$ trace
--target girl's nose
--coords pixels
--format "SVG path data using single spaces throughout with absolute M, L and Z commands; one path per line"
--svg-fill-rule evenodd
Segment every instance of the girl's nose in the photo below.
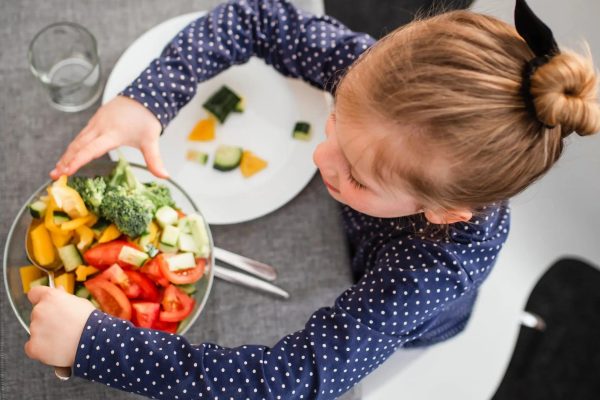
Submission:
M 313 160 L 315 164 L 319 170 L 323 178 L 333 185 L 337 184 L 338 177 L 337 170 L 335 163 L 335 157 L 329 149 L 328 145 L 326 140 L 318 145 L 313 154 Z

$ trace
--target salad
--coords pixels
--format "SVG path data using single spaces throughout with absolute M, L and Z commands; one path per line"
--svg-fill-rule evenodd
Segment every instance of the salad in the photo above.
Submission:
M 205 275 L 210 249 L 208 236 L 203 218 L 197 214 L 185 215 L 175 204 L 167 187 L 156 182 L 142 183 L 135 177 L 128 163 L 122 158 L 109 176 L 92 178 L 63 176 L 48 187 L 47 194 L 34 201 L 29 207 L 33 220 L 29 233 L 34 257 L 39 264 L 46 267 L 60 266 L 56 271 L 55 284 L 70 293 L 89 300 L 98 308 L 107 313 L 133 322 L 136 326 L 176 333 L 182 320 L 190 315 L 195 305 L 194 294 L 197 282 Z M 34 266 L 24 266 L 20 270 L 24 293 L 37 285 L 48 285 L 48 279 L 45 273 Z

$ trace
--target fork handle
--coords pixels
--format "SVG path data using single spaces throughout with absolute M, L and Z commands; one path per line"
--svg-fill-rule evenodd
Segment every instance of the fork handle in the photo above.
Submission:
M 215 246 L 213 249 L 215 258 L 216 258 L 253 275 L 269 281 L 274 281 L 277 276 L 276 270 L 271 266 L 261 262 L 245 257 L 221 248 Z

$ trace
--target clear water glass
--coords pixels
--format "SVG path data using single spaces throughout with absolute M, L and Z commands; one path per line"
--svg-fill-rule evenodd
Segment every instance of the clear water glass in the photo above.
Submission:
M 101 92 L 100 79 L 101 74 L 96 41 L 93 35 L 85 28 L 77 24 L 69 22 L 60 22 L 48 26 L 38 32 L 31 42 L 28 55 L 31 71 L 43 86 L 52 106 L 59 110 L 67 112 L 75 112 L 88 108 L 97 100 Z

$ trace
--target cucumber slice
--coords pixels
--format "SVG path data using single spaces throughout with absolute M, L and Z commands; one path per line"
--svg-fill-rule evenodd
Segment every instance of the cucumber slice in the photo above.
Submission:
M 177 224 L 177 225 L 180 229 L 180 232 L 190 234 L 191 232 L 189 225 L 189 220 L 187 216 L 180 219 L 179 220 Z
M 180 251 L 185 252 L 192 252 L 198 254 L 200 249 L 198 247 L 192 235 L 188 233 L 180 233 L 178 241 L 178 247 Z
M 176 247 L 178 242 L 178 240 L 180 233 L 180 229 L 172 225 L 166 225 L 163 231 L 160 239 L 160 243 L 165 244 L 169 246 Z
M 49 279 L 47 275 L 46 275 L 30 282 L 30 289 L 36 286 L 49 286 Z
M 190 229 L 190 231 L 195 243 L 197 251 L 197 256 L 202 257 L 207 257 L 209 253 L 209 241 L 207 232 L 205 226 L 204 219 L 200 215 L 196 214 L 192 214 L 187 217 L 187 223 Z
M 241 147 L 225 145 L 220 145 L 217 149 L 215 154 L 213 168 L 220 171 L 229 171 L 237 168 L 240 164 L 242 158 L 243 150 Z
M 68 272 L 75 270 L 78 266 L 84 264 L 80 254 L 75 245 L 70 244 L 65 246 L 58 248 L 58 254 L 60 258 L 63 263 L 65 270 Z
M 55 211 L 54 210 L 53 215 L 54 224 L 58 225 L 71 220 L 71 218 L 65 212 L 59 211 Z
M 29 205 L 29 207 L 30 213 L 33 218 L 40 219 L 44 217 L 47 206 L 47 205 L 44 201 L 38 200 Z
M 177 247 L 175 246 L 171 246 L 163 243 L 159 243 L 159 250 L 164 253 L 173 254 L 178 252 L 179 251 Z
M 187 160 L 197 162 L 203 165 L 205 165 L 208 161 L 208 157 L 209 157 L 208 153 L 196 150 L 188 150 L 186 154 L 186 158 Z
M 245 108 L 245 99 L 242 97 L 240 101 L 238 102 L 233 110 L 233 111 L 237 113 L 241 113 L 244 112 Z
M 169 225 L 173 225 L 176 224 L 179 216 L 176 210 L 169 206 L 161 206 L 156 212 L 155 217 L 160 226 L 164 228 Z
M 186 293 L 186 294 L 191 295 L 195 293 L 197 289 L 195 284 L 183 284 L 181 285 L 176 285 L 179 289 Z
M 85 286 L 81 286 L 75 293 L 75 295 L 82 298 L 89 299 L 91 296 L 90 292 L 88 290 Z
M 146 253 L 133 248 L 128 246 L 123 246 L 118 256 L 119 260 L 124 262 L 138 267 L 142 266 L 149 257 Z
M 220 123 L 224 123 L 229 114 L 234 111 L 236 107 L 241 101 L 241 97 L 239 96 L 226 86 L 222 86 L 219 90 L 212 95 L 203 105 L 204 108 L 218 119 Z
M 171 257 L 167 259 L 168 266 L 170 271 L 176 271 L 188 269 L 196 267 L 196 261 L 194 257 L 194 254 L 190 252 L 181 253 Z
M 309 141 L 311 138 L 311 127 L 310 123 L 303 121 L 299 121 L 295 124 L 292 135 L 295 139 L 306 141 Z

